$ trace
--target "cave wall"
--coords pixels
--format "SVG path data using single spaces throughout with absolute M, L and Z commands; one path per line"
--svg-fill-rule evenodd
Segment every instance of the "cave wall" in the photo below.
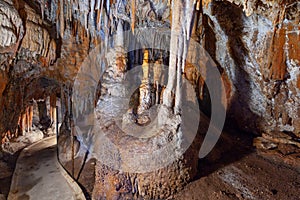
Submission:
M 198 39 L 218 65 L 226 78 L 229 106 L 228 115 L 239 128 L 256 134 L 278 132 L 289 132 L 299 136 L 300 127 L 299 116 L 299 89 L 300 85 L 299 64 L 299 3 L 292 1 L 269 1 L 263 0 L 249 1 L 233 0 L 231 1 L 203 1 L 203 14 L 198 32 L 202 32 Z M 86 4 L 77 4 L 78 14 L 75 8 L 67 4 L 61 7 L 60 2 L 53 1 L 45 4 L 33 0 L 29 5 L 23 1 L 17 1 L 1 0 L 1 22 L 0 55 L 1 59 L 0 86 L 1 105 L 5 112 L 18 114 L 25 107 L 26 101 L 32 99 L 34 95 L 24 95 L 25 87 L 32 80 L 45 76 L 58 82 L 71 85 L 82 62 L 90 50 L 99 43 L 100 37 L 96 33 L 99 25 L 93 27 L 93 20 L 99 22 L 99 4 L 94 12 L 98 19 L 93 19 L 91 14 L 86 21 L 85 18 L 90 11 Z M 168 28 L 170 12 L 166 4 L 156 2 L 152 5 L 148 3 L 133 5 L 123 3 L 120 17 L 113 13 L 114 4 L 105 12 L 112 11 L 103 17 L 109 23 L 115 16 L 123 20 L 124 29 L 132 28 L 152 26 L 160 22 L 164 26 Z M 13 114 L 8 125 L 0 125 L 0 131 L 4 133 L 16 125 L 16 118 Z M 123 16 L 129 12 L 138 17 L 137 19 Z M 13 88 L 11 92 L 21 96 L 13 98 L 9 93 L 9 88 Z M 114 32 L 117 24 L 111 26 L 109 31 Z M 16 86 L 15 82 L 23 82 L 22 86 Z M 62 15 L 61 8 L 69 12 Z M 0 118 L 7 120 L 7 115 Z M 23 106 L 12 106 L 20 103 Z M 43 96 L 41 93 L 34 96 Z
M 230 125 L 255 134 L 260 135 L 263 133 L 265 139 L 277 143 L 279 138 L 285 138 L 284 143 L 290 143 L 299 147 L 298 141 L 300 128 L 299 124 L 300 114 L 299 105 L 300 101 L 299 74 L 300 57 L 299 32 L 300 28 L 299 23 L 299 19 L 300 7 L 299 3 L 292 1 L 272 1 L 213 1 L 203 8 L 204 27 L 206 34 L 202 41 L 206 49 L 215 61 L 229 78 L 231 94 L 229 100 L 228 116 Z
M 2 112 L 0 114 L 0 129 L 1 137 L 7 139 L 17 135 L 18 127 L 18 123 L 20 126 L 20 116 L 25 113 L 27 108 L 33 99 L 45 99 L 50 93 L 54 93 L 58 85 L 56 80 L 51 77 L 46 76 L 49 66 L 53 65 L 56 60 L 56 40 L 51 31 L 52 27 L 48 22 L 42 20 L 41 16 L 31 7 L 23 1 L 0 1 L 1 22 L 0 55 L 1 61 L 0 72 L 1 76 L 0 87 L 0 108 Z
M 0 0 L 0 111 L 0 128 L 1 138 L 16 131 L 19 117 L 25 110 L 32 99 L 42 99 L 54 93 L 59 94 L 62 98 L 63 118 L 65 122 L 61 128 L 62 140 L 62 152 L 66 152 L 71 145 L 70 122 L 70 96 L 72 85 L 80 67 L 89 53 L 100 43 L 108 46 L 114 43 L 109 37 L 117 31 L 119 24 L 122 29 L 135 31 L 139 28 L 155 27 L 170 29 L 172 22 L 171 16 L 172 12 L 170 1 L 140 1 L 136 3 L 123 1 L 117 6 L 117 1 L 111 1 L 103 6 L 98 3 L 102 1 L 74 1 L 74 5 L 60 0 L 48 1 L 20 1 Z M 300 63 L 299 26 L 299 3 L 292 1 L 280 1 L 260 0 L 250 1 L 238 0 L 216 1 L 205 0 L 197 2 L 197 12 L 201 15 L 192 36 L 194 40 L 199 41 L 217 64 L 225 85 L 228 105 L 228 123 L 232 126 L 261 136 L 255 143 L 258 148 L 273 148 L 285 144 L 300 148 L 299 138 L 300 134 L 300 74 L 299 67 Z M 140 192 L 142 196 L 159 198 L 166 197 L 173 193 L 175 188 L 186 184 L 196 174 L 176 178 L 173 174 L 164 187 L 160 186 L 162 180 L 151 184 L 144 177 L 155 177 L 155 173 L 144 175 L 132 175 L 131 179 L 123 174 L 105 167 L 97 161 L 94 196 L 103 196 L 106 191 L 100 186 L 108 184 L 113 188 L 114 180 L 122 185 L 110 194 L 116 196 L 122 195 L 133 189 L 128 187 L 134 185 L 137 179 L 141 188 L 137 188 L 136 194 Z M 168 172 L 176 174 L 180 172 L 174 163 L 157 177 L 168 179 Z M 196 75 L 191 77 L 189 81 L 197 83 L 200 76 Z M 114 63 L 115 70 L 120 68 L 119 64 Z M 76 140 L 76 153 L 80 147 Z M 68 153 L 66 160 L 71 159 Z M 265 143 L 273 143 L 266 147 Z M 201 9 L 200 2 L 204 5 Z

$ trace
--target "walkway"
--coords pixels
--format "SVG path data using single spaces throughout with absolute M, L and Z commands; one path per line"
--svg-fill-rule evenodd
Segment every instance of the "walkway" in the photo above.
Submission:
M 24 149 L 18 158 L 12 181 L 8 200 L 52 200 L 56 199 L 63 200 L 81 200 L 85 199 L 80 187 L 71 179 L 58 162 L 56 152 L 56 137 L 54 136 L 42 140 Z

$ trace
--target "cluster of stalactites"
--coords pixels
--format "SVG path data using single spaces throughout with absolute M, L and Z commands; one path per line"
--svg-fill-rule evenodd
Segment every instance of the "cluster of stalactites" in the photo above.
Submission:
M 132 32 L 138 24 L 145 19 L 138 19 L 141 17 L 151 18 L 149 13 L 155 15 L 156 20 L 160 20 L 164 13 L 169 13 L 167 8 L 170 7 L 171 0 L 153 0 L 145 3 L 135 0 L 128 1 L 116 0 L 40 0 L 41 2 L 42 15 L 48 16 L 51 21 L 56 24 L 57 32 L 63 39 L 66 29 L 74 23 L 74 21 L 79 21 L 84 28 L 92 35 L 98 35 L 102 36 L 117 29 L 117 25 L 119 20 L 125 21 L 130 24 Z M 199 8 L 200 0 L 197 0 L 197 4 Z M 48 13 L 45 15 L 45 10 Z
M 83 27 L 92 34 L 100 34 L 101 24 L 103 24 L 103 15 L 110 15 L 110 9 L 111 1 L 107 0 L 40 0 L 41 6 L 41 11 L 43 18 L 46 11 L 49 19 L 55 24 L 56 24 L 57 32 L 62 39 L 65 33 L 65 30 L 75 22 L 73 21 L 79 21 Z

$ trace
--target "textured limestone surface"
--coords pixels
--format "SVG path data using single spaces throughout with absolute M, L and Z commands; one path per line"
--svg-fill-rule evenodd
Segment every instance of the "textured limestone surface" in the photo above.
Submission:
M 299 2 L 289 1 L 284 2 L 258 1 L 253 2 L 251 1 L 233 1 L 234 4 L 224 1 L 217 1 L 211 3 L 204 11 L 207 20 L 206 31 L 212 35 L 205 37 L 204 42 L 208 51 L 229 78 L 231 91 L 228 113 L 230 118 L 235 119 L 231 123 L 236 125 L 243 129 L 263 136 L 263 138 L 276 143 L 286 143 L 289 141 L 280 140 L 281 136 L 285 138 L 290 136 L 289 142 L 298 146 L 300 112 L 299 114 L 300 93 L 297 85 L 299 73 L 299 51 L 300 47 L 299 42 Z M 269 9 L 267 13 L 263 11 Z
M 194 52 L 191 46 L 187 51 L 184 38 L 189 36 L 203 46 L 216 64 L 224 84 L 220 90 L 226 93 L 227 103 L 227 121 L 229 126 L 255 135 L 254 145 L 260 149 L 288 157 L 287 163 L 299 162 L 300 134 L 300 15 L 300 2 L 290 0 L 221 0 L 189 1 L 189 5 L 180 0 L 176 1 L 160 0 L 119 1 L 89 0 L 66 1 L 60 0 L 52 1 L 0 0 L 0 136 L 2 143 L 7 143 L 24 130 L 23 122 L 28 122 L 29 110 L 33 100 L 41 102 L 40 116 L 44 116 L 44 128 L 48 129 L 53 121 L 53 116 L 48 119 L 44 101 L 50 96 L 58 97 L 60 104 L 60 114 L 61 122 L 59 143 L 64 164 L 72 161 L 73 155 L 84 157 L 86 149 L 94 148 L 102 139 L 90 131 L 90 126 L 94 119 L 92 115 L 80 119 L 84 127 L 83 134 L 78 134 L 73 116 L 80 114 L 90 114 L 91 109 L 122 101 L 122 96 L 128 88 L 119 81 L 126 77 L 126 72 L 140 65 L 144 66 L 142 75 L 135 77 L 141 84 L 132 95 L 128 112 L 119 117 L 127 129 L 132 129 L 133 125 L 147 125 L 152 119 L 149 109 L 152 105 L 165 104 L 180 115 L 180 100 L 181 90 L 174 88 L 185 78 L 193 85 L 202 111 L 210 115 L 210 95 L 205 84 L 205 80 L 191 63 L 184 63 L 184 51 Z M 98 160 L 96 164 L 94 197 L 123 198 L 131 191 L 136 198 L 165 198 L 179 190 L 194 177 L 196 168 L 197 153 L 193 152 L 190 156 L 178 159 L 166 167 L 155 172 L 140 174 L 127 174 L 106 166 Z M 137 35 L 141 34 L 138 28 L 150 28 L 179 31 L 182 35 L 171 38 L 172 51 L 183 55 L 175 57 L 168 52 L 142 48 L 147 45 L 148 39 L 137 41 L 142 49 L 126 52 L 123 48 L 124 43 L 123 32 L 127 31 Z M 118 114 L 123 108 L 117 107 L 108 107 L 110 113 L 98 113 L 104 128 L 110 128 L 107 134 L 117 141 L 126 141 L 118 129 L 110 124 L 109 114 Z M 88 99 L 73 107 L 76 81 L 78 79 L 93 86 L 85 88 L 79 86 L 85 92 L 78 95 L 86 95 Z M 165 72 L 154 63 L 171 65 L 168 76 L 158 75 Z M 107 81 L 99 81 L 98 71 L 93 71 L 95 66 L 104 71 Z M 167 38 L 152 38 L 163 46 L 170 42 Z M 78 74 L 82 65 L 90 67 L 89 74 Z M 100 52 L 94 57 L 88 56 L 96 48 Z M 93 139 L 91 148 L 85 146 L 87 139 Z M 156 82 L 149 84 L 149 78 L 153 75 Z M 111 101 L 105 101 L 106 96 L 113 97 Z M 165 79 L 160 86 L 157 79 Z M 119 155 L 118 159 L 123 160 L 125 155 Z M 141 142 L 138 150 L 144 149 Z M 115 52 L 109 52 L 108 48 L 113 48 Z M 113 39 L 113 34 L 117 34 L 117 39 Z M 208 68 L 200 68 L 205 72 Z M 125 142 L 120 146 L 129 144 Z
M 18 12 L 14 6 L 10 3 L 1 0 L 0 5 L 0 27 L 1 25 L 0 34 L 1 34 L 0 41 L 1 53 L 3 53 L 15 50 L 16 52 L 17 44 L 20 40 L 21 39 L 24 32 L 22 21 L 22 20 Z

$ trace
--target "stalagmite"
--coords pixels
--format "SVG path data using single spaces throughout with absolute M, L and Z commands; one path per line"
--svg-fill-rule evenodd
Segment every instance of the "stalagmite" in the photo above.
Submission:
M 138 112 L 138 114 L 142 114 L 145 111 L 150 108 L 151 104 L 151 95 L 149 79 L 149 52 L 146 48 L 144 51 L 144 57 L 142 66 L 143 72 L 143 77 L 142 82 L 139 88 L 140 92 Z
M 60 24 L 60 35 L 62 39 L 64 36 L 65 25 L 64 12 L 64 0 L 59 0 L 60 4 L 59 2 L 60 8 L 59 20 Z

